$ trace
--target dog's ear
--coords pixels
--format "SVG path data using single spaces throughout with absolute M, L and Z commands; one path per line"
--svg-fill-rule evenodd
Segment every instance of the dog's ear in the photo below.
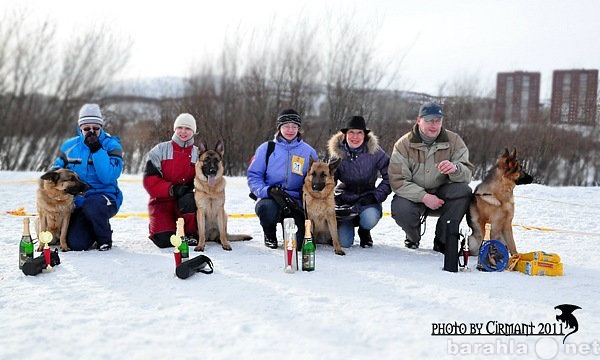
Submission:
M 41 179 L 44 180 L 49 180 L 55 183 L 55 185 L 60 177 L 60 174 L 55 170 L 50 170 L 41 176 Z
M 200 155 L 207 151 L 207 146 L 206 142 L 201 142 L 198 146 L 198 154 Z
M 330 174 L 332 174 L 333 175 L 341 161 L 341 158 L 337 158 L 327 164 L 329 165 L 329 166 Z
M 215 147 L 215 151 L 219 153 L 222 157 L 224 153 L 224 144 L 222 140 L 223 139 L 219 139 L 216 144 Z
M 315 161 L 311 156 L 309 159 L 309 165 L 308 169 L 310 169 Z

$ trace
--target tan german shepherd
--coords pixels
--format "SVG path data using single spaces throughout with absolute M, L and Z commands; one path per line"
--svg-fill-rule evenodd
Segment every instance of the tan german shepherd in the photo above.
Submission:
M 36 203 L 38 215 L 38 219 L 35 223 L 36 231 L 39 239 L 39 234 L 43 231 L 47 231 L 51 233 L 53 238 L 49 244 L 53 245 L 60 244 L 61 251 L 66 251 L 70 250 L 67 244 L 67 233 L 71 214 L 75 207 L 74 202 L 74 195 L 80 195 L 86 192 L 89 187 L 86 183 L 81 181 L 76 173 L 68 169 L 60 169 L 56 170 L 50 170 L 41 176 L 36 194 Z M 38 251 L 42 251 L 44 244 L 39 241 Z
M 223 165 L 224 143 L 220 140 L 216 143 L 215 150 L 207 150 L 207 145 L 203 143 L 199 145 L 198 160 L 195 165 L 194 194 L 197 210 L 196 214 L 199 238 L 198 245 L 193 249 L 196 251 L 204 251 L 205 243 L 207 240 L 220 242 L 223 249 L 228 251 L 232 249 L 228 241 L 234 241 L 249 240 L 253 237 L 244 234 L 238 235 L 227 234 L 227 215 L 224 208 L 225 200 L 225 191 L 226 181 L 223 176 L 224 170 Z
M 307 219 L 311 220 L 313 225 L 313 238 L 315 243 L 326 244 L 333 243 L 335 253 L 339 255 L 345 255 L 339 242 L 335 209 L 334 193 L 335 185 L 334 174 L 341 159 L 337 159 L 330 163 L 315 161 L 311 158 L 308 172 L 303 185 L 303 197 L 304 207 L 307 215 Z
M 478 254 L 483 238 L 483 231 L 487 222 L 491 225 L 490 234 L 490 239 L 495 239 L 504 242 L 512 256 L 518 254 L 512 231 L 512 222 L 514 214 L 514 201 L 513 190 L 516 185 L 532 183 L 532 177 L 523 171 L 521 163 L 517 160 L 515 148 L 509 153 L 509 149 L 505 149 L 496 162 L 495 167 L 490 170 L 484 179 L 475 189 L 467 217 L 467 222 L 472 231 L 469 241 L 469 249 L 471 253 Z

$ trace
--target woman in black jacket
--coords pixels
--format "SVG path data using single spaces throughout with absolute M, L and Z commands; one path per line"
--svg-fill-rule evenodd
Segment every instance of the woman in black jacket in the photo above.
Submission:
M 354 227 L 358 226 L 358 232 L 361 247 L 372 247 L 373 243 L 370 231 L 382 217 L 382 204 L 391 192 L 388 176 L 389 157 L 379 145 L 377 137 L 367 128 L 363 116 L 352 116 L 347 119 L 346 126 L 343 128 L 328 141 L 329 158 L 341 158 L 335 177 L 338 182 L 335 194 L 336 207 L 338 211 L 338 235 L 342 247 L 351 247 L 354 241 Z M 378 177 L 381 176 L 381 181 L 377 184 Z

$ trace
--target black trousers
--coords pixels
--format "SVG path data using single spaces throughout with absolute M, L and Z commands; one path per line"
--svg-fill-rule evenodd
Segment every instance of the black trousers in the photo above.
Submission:
M 265 198 L 258 201 L 255 206 L 255 211 L 265 234 L 276 235 L 276 228 L 278 223 L 282 223 L 284 218 L 293 218 L 298 229 L 296 235 L 298 249 L 302 245 L 305 231 L 304 223 L 305 219 L 304 213 L 300 211 L 292 211 L 288 214 L 284 213 L 279 205 L 272 198 Z
M 447 220 L 454 220 L 460 223 L 467 211 L 472 197 L 472 191 L 470 187 L 467 183 L 449 183 L 439 187 L 435 194 L 437 196 L 445 201 L 444 205 L 435 211 L 428 208 L 422 203 L 417 203 L 395 195 L 392 200 L 391 207 L 391 216 L 395 221 L 404 231 L 408 240 L 419 245 L 421 238 L 421 218 L 429 216 L 438 216 L 434 240 L 444 244 L 446 243 L 446 237 L 445 230 Z

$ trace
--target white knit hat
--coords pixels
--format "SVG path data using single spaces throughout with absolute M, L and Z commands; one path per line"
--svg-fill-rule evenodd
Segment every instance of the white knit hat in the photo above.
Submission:
M 86 124 L 97 124 L 103 126 L 104 122 L 100 108 L 98 104 L 84 104 L 81 108 L 79 112 L 79 116 L 78 123 L 79 126 Z
M 173 130 L 175 131 L 177 127 L 186 127 L 190 129 L 195 133 L 197 128 L 196 125 L 196 121 L 194 117 L 190 114 L 188 113 L 181 113 L 176 119 L 173 126 Z

